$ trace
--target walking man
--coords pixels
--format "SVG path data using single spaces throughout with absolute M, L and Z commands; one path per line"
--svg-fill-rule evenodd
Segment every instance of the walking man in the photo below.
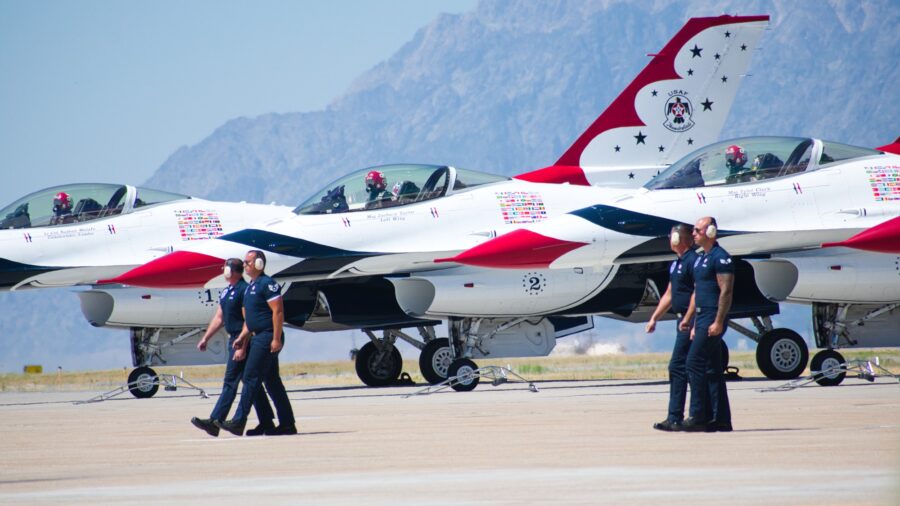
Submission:
M 694 290 L 693 266 L 698 255 L 694 250 L 694 244 L 690 225 L 680 224 L 672 227 L 670 237 L 671 250 L 678 256 L 672 263 L 669 270 L 670 283 L 646 326 L 646 332 L 650 333 L 654 332 L 658 319 L 671 309 L 676 315 L 676 335 L 672 355 L 668 366 L 670 387 L 667 419 L 654 424 L 652 428 L 664 431 L 679 431 L 684 418 L 684 412 L 688 380 L 686 366 L 686 358 L 691 345 L 690 328 L 681 329 L 680 325 L 688 309 Z
M 727 326 L 726 318 L 732 303 L 735 266 L 730 256 L 716 241 L 718 231 L 715 219 L 711 217 L 702 217 L 696 223 L 693 232 L 695 243 L 703 249 L 695 262 L 693 271 L 695 282 L 694 294 L 687 315 L 692 316 L 696 308 L 692 342 L 686 362 L 691 392 L 690 417 L 682 423 L 684 431 L 728 432 L 732 430 L 730 407 L 723 372 L 721 352 L 722 338 Z M 683 321 L 681 328 L 689 327 Z
M 195 426 L 213 436 L 218 436 L 220 430 L 214 421 L 225 421 L 236 395 L 238 385 L 244 370 L 245 361 L 235 361 L 233 344 L 244 326 L 243 307 L 243 296 L 248 284 L 243 279 L 243 264 L 240 259 L 232 258 L 226 261 L 223 270 L 224 278 L 229 283 L 220 295 L 219 306 L 197 346 L 198 350 L 205 351 L 210 338 L 223 327 L 229 335 L 228 348 L 229 354 L 221 393 L 208 419 L 193 417 L 190 422 Z M 261 389 L 253 401 L 261 427 L 273 426 L 274 413 Z M 248 435 L 260 435 L 252 431 L 248 431 Z
M 281 425 L 271 430 L 274 435 L 297 434 L 292 407 L 279 374 L 278 355 L 283 346 L 284 309 L 280 286 L 264 272 L 266 260 L 263 251 L 251 250 L 245 256 L 244 267 L 251 280 L 243 296 L 244 326 L 234 344 L 236 361 L 246 360 L 243 376 L 243 385 L 239 405 L 232 419 L 224 422 L 216 421 L 217 426 L 239 436 L 243 434 L 251 402 L 261 389 L 263 383 L 275 406 Z

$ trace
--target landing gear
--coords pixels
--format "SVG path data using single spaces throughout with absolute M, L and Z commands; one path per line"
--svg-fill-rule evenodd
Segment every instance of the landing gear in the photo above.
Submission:
M 433 385 L 441 382 L 447 379 L 450 366 L 453 359 L 449 344 L 449 339 L 445 338 L 434 339 L 426 344 L 422 350 L 419 359 L 420 372 L 428 383 Z
M 378 345 L 374 342 L 368 342 L 356 353 L 355 368 L 358 376 L 363 383 L 369 386 L 378 387 L 390 385 L 398 379 L 402 371 L 402 358 L 399 351 L 392 342 L 383 342 Z
M 132 395 L 137 398 L 149 398 L 154 396 L 157 392 L 159 388 L 159 378 L 157 374 L 152 368 L 143 366 L 135 369 L 129 374 L 128 379 L 129 390 Z
M 813 374 L 813 378 L 820 386 L 835 386 L 840 384 L 846 376 L 846 361 L 840 353 L 832 349 L 826 349 L 815 354 L 810 364 L 810 369 Z
M 800 335 L 790 329 L 780 328 L 765 332 L 759 339 L 756 354 L 757 364 L 765 376 L 770 379 L 787 380 L 798 378 L 806 367 L 808 359 L 808 347 Z
M 452 385 L 452 388 L 457 391 L 470 391 L 476 388 L 480 379 L 474 372 L 479 368 L 473 361 L 465 358 L 461 358 L 453 361 L 450 365 L 448 371 L 448 377 L 457 377 L 457 382 Z

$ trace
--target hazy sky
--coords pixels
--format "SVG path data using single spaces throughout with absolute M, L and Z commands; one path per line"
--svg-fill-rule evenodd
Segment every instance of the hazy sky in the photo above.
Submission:
M 168 1 L 141 2 L 0 0 L 0 170 L 5 184 L 0 185 L 0 208 L 32 191 L 69 182 L 96 182 L 143 183 L 178 146 L 196 144 L 229 119 L 270 113 L 299 112 L 321 109 L 346 89 L 352 79 L 391 55 L 441 12 L 458 13 L 473 9 L 476 0 L 304 1 L 280 2 Z

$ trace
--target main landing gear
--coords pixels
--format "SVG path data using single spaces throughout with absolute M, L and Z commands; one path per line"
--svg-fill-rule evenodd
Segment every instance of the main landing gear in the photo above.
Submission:
M 757 342 L 756 357 L 757 364 L 761 372 L 769 379 L 788 380 L 798 378 L 806 368 L 809 355 L 808 347 L 802 337 L 794 331 L 786 328 L 773 328 L 771 320 L 768 316 L 750 318 L 757 331 L 754 331 L 732 321 L 728 322 L 729 327 Z
M 362 331 L 369 337 L 370 341 L 364 345 L 356 352 L 355 367 L 358 376 L 362 382 L 368 386 L 381 387 L 396 384 L 401 375 L 403 366 L 401 354 L 395 345 L 397 338 L 401 339 L 422 350 L 434 354 L 439 352 L 440 346 L 432 344 L 440 340 L 434 338 L 434 327 L 418 327 L 419 332 L 422 337 L 421 341 L 395 329 L 387 329 L 383 331 L 382 337 L 378 337 L 370 330 Z M 440 370 L 430 370 L 426 372 L 424 368 L 422 371 L 427 381 L 432 382 L 432 378 L 439 374 Z M 423 359 L 420 357 L 420 366 Z M 436 382 L 443 381 L 444 377 Z

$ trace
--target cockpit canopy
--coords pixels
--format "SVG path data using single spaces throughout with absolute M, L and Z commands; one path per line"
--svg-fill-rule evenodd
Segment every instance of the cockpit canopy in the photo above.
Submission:
M 686 156 L 652 179 L 644 187 L 651 190 L 704 187 L 754 182 L 814 170 L 835 163 L 857 158 L 881 155 L 881 151 L 810 138 L 782 137 L 748 137 L 724 141 L 704 147 Z
M 138 208 L 171 201 L 189 199 L 188 196 L 167 192 L 124 185 L 93 183 L 78 183 L 48 188 L 28 195 L 14 202 L 0 211 L 0 229 L 15 229 L 65 225 L 84 222 L 130 212 Z M 59 199 L 60 193 L 64 193 L 67 198 Z
M 295 209 L 294 212 L 301 215 L 339 213 L 373 210 L 400 206 L 428 200 L 463 191 L 471 187 L 508 180 L 507 177 L 489 174 L 446 166 L 415 164 L 395 164 L 367 168 L 349 174 L 329 184 Z

